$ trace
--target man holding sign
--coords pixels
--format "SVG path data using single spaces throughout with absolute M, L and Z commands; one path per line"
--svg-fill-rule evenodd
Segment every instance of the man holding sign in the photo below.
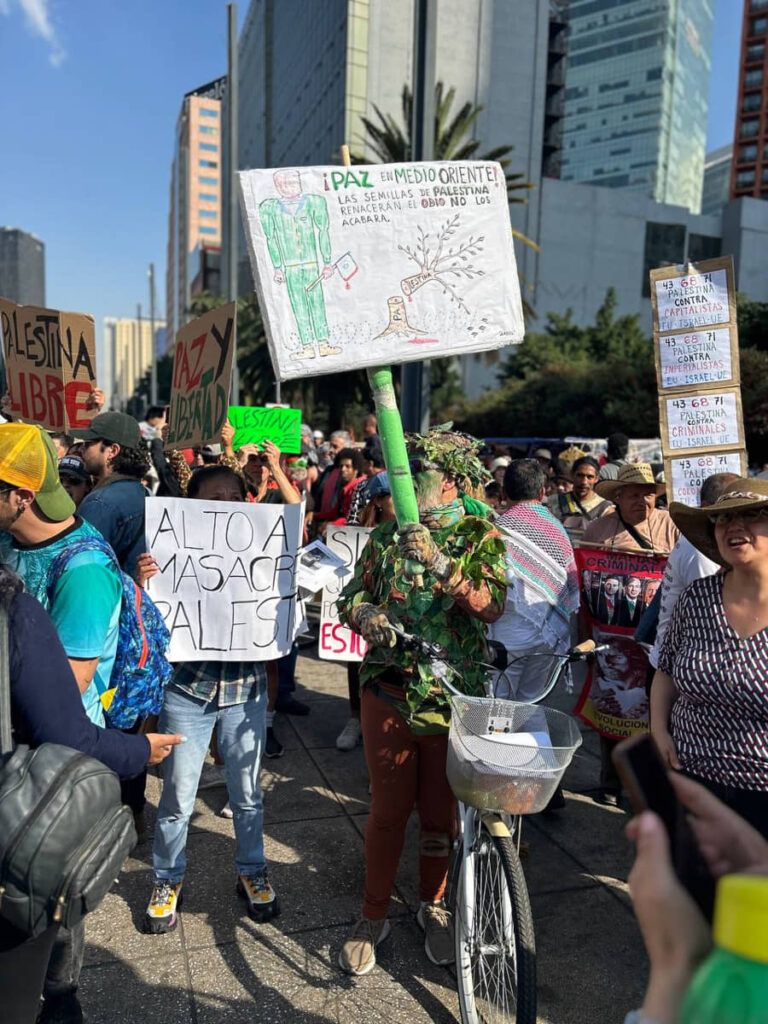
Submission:
M 505 546 L 494 526 L 482 519 L 465 514 L 462 492 L 482 481 L 487 476 L 476 454 L 480 444 L 465 435 L 438 429 L 409 438 L 409 448 L 421 522 L 398 529 L 394 522 L 375 529 L 351 580 L 339 599 L 339 617 L 370 644 L 361 667 L 363 736 L 372 788 L 372 809 L 366 833 L 366 882 L 362 916 L 345 943 L 339 961 L 343 970 L 353 975 L 366 975 L 376 964 L 375 946 L 390 933 L 386 917 L 408 819 L 414 804 L 419 807 L 421 830 L 420 850 L 421 902 L 418 921 L 425 930 L 425 951 L 432 962 L 443 965 L 454 960 L 452 919 L 443 902 L 455 817 L 455 801 L 445 774 L 450 706 L 441 688 L 428 667 L 418 664 L 415 655 L 398 648 L 393 623 L 443 645 L 468 694 L 482 695 L 486 660 L 485 626 L 503 613 L 506 591 Z M 409 560 L 424 567 L 423 585 L 418 585 L 406 570 Z

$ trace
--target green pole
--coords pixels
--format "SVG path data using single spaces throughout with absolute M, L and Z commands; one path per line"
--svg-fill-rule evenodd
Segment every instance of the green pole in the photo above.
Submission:
M 377 367 L 367 370 L 375 404 L 383 455 L 389 479 L 395 512 L 399 528 L 419 522 L 419 514 L 400 413 L 398 407 L 394 389 L 392 371 L 390 367 Z M 423 573 L 423 567 L 416 563 L 409 563 L 407 569 L 416 584 Z

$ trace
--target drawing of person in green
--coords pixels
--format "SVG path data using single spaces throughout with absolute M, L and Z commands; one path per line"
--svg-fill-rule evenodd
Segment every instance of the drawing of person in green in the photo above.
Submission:
M 331 243 L 329 229 L 329 217 L 326 199 L 321 195 L 303 193 L 300 172 L 294 169 L 276 170 L 273 178 L 279 197 L 266 199 L 260 203 L 260 218 L 274 272 L 274 279 L 277 284 L 285 284 L 301 343 L 299 358 L 312 359 L 316 357 L 315 342 L 321 357 L 340 353 L 341 349 L 330 344 L 322 283 L 335 273 L 331 261 Z

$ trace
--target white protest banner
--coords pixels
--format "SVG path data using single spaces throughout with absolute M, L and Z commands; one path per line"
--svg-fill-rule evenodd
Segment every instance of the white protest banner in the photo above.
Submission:
M 659 336 L 657 350 L 657 368 L 660 391 L 683 387 L 703 389 L 710 386 L 727 386 L 739 383 L 738 344 L 735 331 L 727 327 Z
M 745 476 L 747 472 L 746 452 L 742 450 L 726 451 L 665 459 L 665 476 L 667 484 L 669 500 L 681 502 L 691 506 L 698 507 L 700 503 L 700 493 L 703 482 L 711 475 L 725 473 L 732 473 L 738 476 Z
M 733 280 L 733 265 L 731 256 L 688 265 L 684 268 L 673 267 L 651 271 L 652 300 L 654 323 L 661 334 L 680 329 L 692 329 L 735 321 L 735 310 Z
M 247 170 L 239 173 L 241 206 L 256 287 L 275 372 L 282 379 L 489 350 L 520 342 L 525 334 L 504 174 L 499 163 L 463 161 Z
M 664 396 L 660 398 L 660 411 L 662 444 L 665 452 L 679 452 L 706 449 L 741 448 L 744 444 L 740 389 L 736 388 L 725 391 L 697 393 L 692 395 Z
M 267 661 L 289 653 L 295 633 L 297 560 L 302 528 L 303 504 L 275 505 L 168 498 L 154 498 L 146 503 L 146 545 L 157 561 L 161 571 L 148 582 L 148 592 L 160 610 L 171 633 L 170 662 L 195 661 Z
M 355 566 L 372 530 L 366 528 L 347 526 L 330 526 L 327 532 L 326 542 L 331 551 L 342 559 L 345 567 L 342 573 L 325 586 L 322 596 L 319 645 L 318 649 L 319 657 L 324 660 L 360 662 L 368 647 L 363 639 L 340 622 L 337 609 L 338 596 L 354 573 Z

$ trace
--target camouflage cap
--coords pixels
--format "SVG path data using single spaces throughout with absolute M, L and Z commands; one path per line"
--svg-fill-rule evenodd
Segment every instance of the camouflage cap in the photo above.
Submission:
M 465 489 L 469 486 L 475 486 L 486 483 L 490 478 L 490 474 L 483 465 L 478 454 L 483 442 L 463 432 L 454 429 L 451 421 L 432 428 L 425 434 L 407 433 L 405 436 L 408 453 L 411 458 L 420 458 L 424 463 L 424 468 L 439 470 L 454 477 L 460 487 Z

